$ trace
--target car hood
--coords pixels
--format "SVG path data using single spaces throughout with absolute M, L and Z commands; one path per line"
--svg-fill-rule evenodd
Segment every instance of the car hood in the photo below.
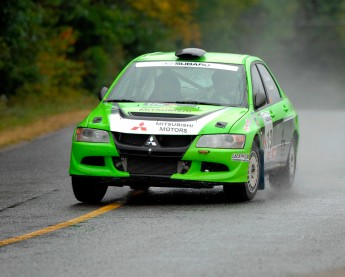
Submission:
M 98 106 L 90 115 L 88 119 L 88 126 L 94 128 L 99 128 L 103 125 L 104 129 L 114 132 L 142 134 L 168 134 L 195 135 L 207 133 L 207 134 L 228 133 L 233 125 L 249 110 L 242 107 L 233 107 L 205 105 L 166 103 L 106 103 Z M 97 122 L 96 118 L 101 118 L 101 122 Z

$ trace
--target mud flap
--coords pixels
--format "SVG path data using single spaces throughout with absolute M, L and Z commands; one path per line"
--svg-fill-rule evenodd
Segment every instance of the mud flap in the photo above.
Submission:
M 262 190 L 265 189 L 265 178 L 264 161 L 264 150 L 260 149 L 259 151 L 260 157 L 260 178 L 259 183 L 258 190 Z

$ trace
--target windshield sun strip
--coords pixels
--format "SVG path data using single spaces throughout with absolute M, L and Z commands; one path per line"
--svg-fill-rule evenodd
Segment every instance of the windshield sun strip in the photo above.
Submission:
M 238 71 L 239 67 L 239 66 L 229 64 L 209 63 L 204 62 L 200 62 L 170 61 L 172 62 L 166 61 L 158 61 L 153 62 L 137 62 L 134 66 L 138 68 L 141 67 L 190 67 L 216 69 L 234 71 Z

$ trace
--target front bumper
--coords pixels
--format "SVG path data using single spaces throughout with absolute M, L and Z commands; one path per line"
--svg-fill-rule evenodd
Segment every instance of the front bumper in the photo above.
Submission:
M 171 154 L 171 156 L 155 156 L 148 152 L 143 152 L 131 155 L 119 153 L 113 139 L 108 143 L 90 143 L 73 141 L 71 154 L 70 169 L 69 171 L 70 175 L 74 175 L 104 178 L 114 185 L 129 185 L 138 181 L 144 180 L 152 186 L 195 187 L 210 187 L 227 183 L 241 183 L 247 181 L 248 169 L 248 161 L 244 159 L 238 160 L 239 156 L 244 157 L 249 156 L 250 150 L 244 149 L 220 149 L 196 148 L 194 142 L 190 145 L 182 156 Z

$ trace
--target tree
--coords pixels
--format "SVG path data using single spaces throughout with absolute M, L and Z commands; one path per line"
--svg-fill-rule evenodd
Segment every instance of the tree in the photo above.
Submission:
M 19 88 L 29 80 L 36 80 L 40 77 L 35 64 L 36 54 L 40 48 L 42 11 L 35 8 L 35 5 L 29 0 L 20 0 L 16 1 L 6 0 L 2 0 L 0 4 L 0 77 L 1 89 L 0 94 L 4 94 L 8 96 L 13 95 L 16 91 Z

